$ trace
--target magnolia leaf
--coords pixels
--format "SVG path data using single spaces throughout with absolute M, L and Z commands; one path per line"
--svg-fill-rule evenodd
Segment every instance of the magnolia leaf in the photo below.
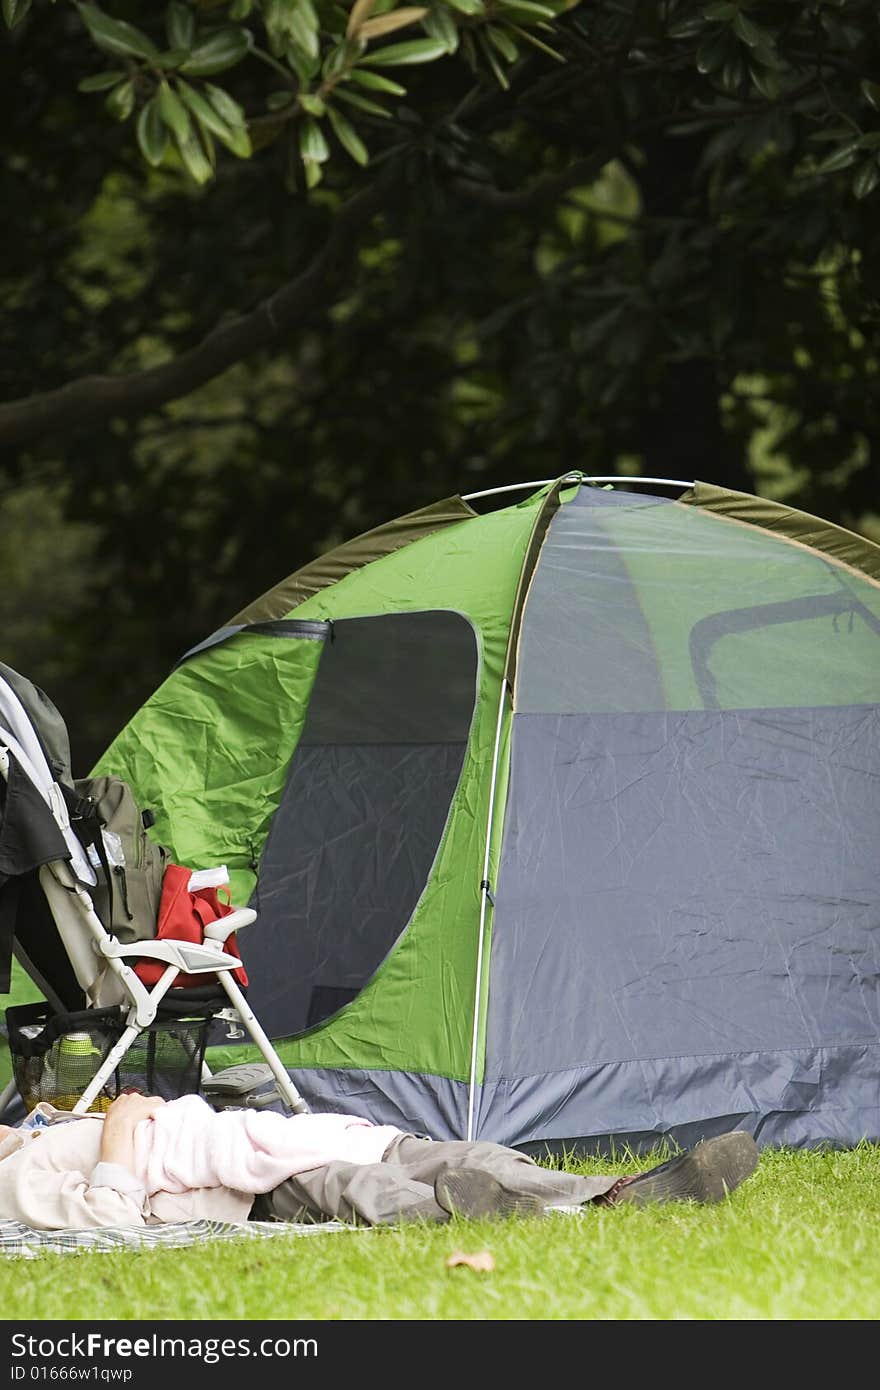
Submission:
M 200 93 L 183 81 L 178 81 L 178 88 L 181 98 L 198 121 L 204 132 L 214 135 L 229 149 L 240 158 L 248 158 L 252 153 L 251 143 L 247 131 L 239 125 L 231 127 L 223 120 L 210 102 Z
M 168 147 L 168 130 L 162 119 L 156 98 L 152 97 L 142 108 L 137 121 L 137 139 L 143 156 L 151 166 L 156 167 L 161 164 Z
M 76 89 L 84 93 L 94 93 L 108 90 L 124 79 L 126 75 L 123 70 L 108 70 L 80 80 Z
M 319 163 L 325 162 L 330 157 L 330 150 L 325 136 L 318 122 L 311 118 L 307 118 L 302 124 L 299 134 L 299 149 L 304 160 Z
M 353 127 L 344 116 L 331 106 L 328 110 L 328 114 L 332 128 L 338 140 L 354 160 L 362 166 L 366 166 L 370 160 L 368 150 Z
M 97 46 L 111 53 L 144 58 L 152 62 L 156 61 L 160 52 L 147 36 L 134 26 L 126 22 L 113 19 L 106 15 L 96 6 L 88 4 L 78 4 L 78 10 L 93 40 Z
M 319 117 L 323 117 L 327 112 L 326 104 L 323 99 L 315 94 L 304 93 L 300 93 L 298 97 L 299 104 L 305 111 L 314 116 Z
M 354 36 L 361 40 L 366 41 L 378 37 L 414 23 L 424 18 L 429 11 L 425 8 L 406 6 L 385 15 L 365 21 L 356 32 Z
M 880 170 L 875 159 L 872 158 L 861 163 L 854 176 L 852 183 L 853 192 L 856 198 L 861 200 L 868 196 L 877 186 L 880 181 Z
M 737 11 L 732 22 L 732 27 L 737 36 L 747 45 L 751 47 L 772 43 L 770 35 L 741 12 Z
M 826 174 L 836 172 L 850 166 L 855 160 L 861 147 L 861 139 L 854 139 L 849 141 L 819 163 L 815 170 L 816 174 Z
M 566 61 L 563 55 L 536 37 L 532 32 L 517 25 L 510 25 L 511 29 L 522 39 L 542 51 L 555 60 L 561 63 Z
M 182 139 L 175 136 L 175 142 L 185 168 L 192 178 L 201 185 L 207 182 L 211 179 L 213 172 L 211 165 L 199 140 L 190 125 L 187 135 Z
M 778 79 L 775 72 L 765 67 L 761 67 L 754 63 L 749 63 L 749 70 L 752 83 L 759 92 L 769 101 L 775 101 L 779 96 L 780 91 Z
M 729 30 L 725 28 L 715 32 L 699 46 L 696 56 L 696 65 L 699 72 L 708 75 L 720 69 L 736 52 L 736 46 Z
M 105 106 L 109 114 L 118 121 L 126 121 L 134 109 L 135 95 L 134 85 L 131 80 L 127 80 L 114 87 L 109 93 L 105 102 Z
M 171 0 L 166 9 L 166 31 L 169 44 L 172 49 L 191 49 L 195 35 L 195 16 L 191 8 L 180 0 Z
M 317 18 L 310 6 L 308 10 L 299 5 L 290 12 L 286 28 L 286 32 L 290 40 L 305 53 L 315 59 L 319 54 L 320 48 Z
M 483 14 L 485 9 L 483 0 L 446 0 L 449 5 L 461 13 L 468 16 L 474 16 Z
M 406 88 L 399 84 L 379 74 L 374 73 L 359 67 L 352 70 L 349 75 L 350 79 L 365 88 L 398 96 L 406 96 Z
M 860 83 L 860 89 L 866 101 L 876 110 L 880 110 L 880 85 L 879 83 L 866 79 Z
M 378 117 L 391 119 L 391 113 L 376 103 L 353 92 L 347 90 L 339 86 L 334 91 L 334 96 L 358 109 Z
M 248 32 L 241 28 L 225 28 L 214 32 L 195 44 L 187 61 L 181 65 L 181 71 L 192 76 L 209 76 L 232 67 L 242 60 L 251 47 L 251 38 Z
M 302 83 L 307 84 L 317 75 L 321 66 L 320 54 L 315 55 L 306 53 L 291 41 L 286 46 L 285 55 L 289 63 Z
M 517 46 L 507 33 L 495 25 L 488 24 L 486 28 L 486 33 L 490 41 L 509 63 L 513 63 L 519 56 Z
M 25 19 L 31 7 L 32 0 L 2 0 L 2 10 L 4 21 L 9 29 L 14 29 Z
M 555 19 L 556 15 L 554 10 L 545 5 L 537 3 L 532 0 L 499 0 L 499 9 L 508 12 L 516 11 L 517 13 L 514 17 L 534 22 L 540 20 Z
M 323 176 L 323 172 L 321 164 L 311 159 L 304 159 L 303 162 L 305 174 L 306 185 L 308 189 L 312 189 L 320 183 Z
M 158 108 L 164 122 L 172 132 L 178 142 L 186 138 L 190 130 L 190 119 L 189 114 L 176 93 L 164 79 L 159 85 L 157 93 Z
M 242 107 L 223 89 L 209 83 L 203 83 L 203 91 L 208 100 L 220 116 L 231 129 L 245 129 L 247 124 L 246 116 Z
M 445 44 L 435 39 L 421 39 L 388 46 L 370 54 L 370 64 L 379 67 L 402 65 L 409 65 L 433 61 L 446 52 Z
M 443 43 L 447 53 L 454 53 L 458 49 L 460 38 L 458 27 L 452 17 L 447 10 L 436 8 L 428 13 L 422 27 L 429 36 Z
M 368 19 L 375 7 L 376 0 L 356 0 L 350 13 L 346 29 L 346 37 L 350 38 L 354 36 L 361 24 Z
M 271 111 L 278 110 L 291 105 L 295 98 L 294 92 L 289 91 L 277 91 L 269 94 L 266 98 L 265 102 L 267 109 Z

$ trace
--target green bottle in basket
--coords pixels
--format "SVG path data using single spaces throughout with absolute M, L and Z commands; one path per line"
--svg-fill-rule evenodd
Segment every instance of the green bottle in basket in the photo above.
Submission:
M 59 1038 L 55 1076 L 56 1095 L 52 1102 L 58 1109 L 72 1110 L 83 1093 L 100 1064 L 102 1055 L 88 1031 L 66 1033 Z M 100 1093 L 90 1107 L 90 1112 L 105 1112 L 111 1103 L 110 1097 Z

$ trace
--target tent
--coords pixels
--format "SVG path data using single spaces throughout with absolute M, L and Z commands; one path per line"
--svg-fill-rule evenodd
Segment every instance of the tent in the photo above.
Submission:
M 183 864 L 230 867 L 236 901 L 256 907 L 259 921 L 239 938 L 254 1007 L 311 1105 L 350 1110 L 441 1138 L 475 1136 L 535 1150 L 645 1148 L 665 1135 L 681 1143 L 740 1125 L 768 1145 L 845 1147 L 880 1133 L 880 545 L 784 505 L 705 484 L 616 485 L 568 474 L 517 499 L 448 499 L 377 528 L 295 572 L 191 651 L 116 738 L 94 771 L 122 774 L 156 815 L 155 834 Z M 220 1061 L 244 1057 L 230 1038 Z

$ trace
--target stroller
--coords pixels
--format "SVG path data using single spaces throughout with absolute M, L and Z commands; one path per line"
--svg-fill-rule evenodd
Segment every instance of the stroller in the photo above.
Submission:
M 0 992 L 9 992 L 13 955 L 45 998 L 45 1003 L 11 1006 L 5 1016 L 14 1076 L 0 1097 L 0 1116 L 19 1100 L 28 1111 L 41 1100 L 78 1114 L 106 1110 L 114 1097 L 129 1088 L 168 1099 L 199 1092 L 215 1107 L 280 1104 L 291 1113 L 309 1110 L 247 1002 L 239 980 L 245 978 L 234 934 L 256 921 L 255 911 L 224 904 L 219 912 L 203 914 L 200 940 L 160 934 L 157 914 L 145 922 L 143 906 L 125 913 L 132 930 L 114 932 L 106 905 L 126 882 L 120 838 L 107 830 L 88 795 L 89 783 L 72 780 L 66 727 L 53 703 L 25 677 L 0 663 Z M 211 1033 L 224 1025 L 232 1036 L 249 1035 L 265 1062 L 238 1065 L 212 1076 L 204 1058 Z M 202 889 L 225 879 L 224 866 L 194 872 L 166 863 L 165 853 L 149 841 L 150 812 L 137 812 L 143 818 L 141 844 L 154 857 L 160 882 L 173 871 L 200 904 L 220 899 Z M 120 781 L 116 790 L 131 798 L 130 790 Z

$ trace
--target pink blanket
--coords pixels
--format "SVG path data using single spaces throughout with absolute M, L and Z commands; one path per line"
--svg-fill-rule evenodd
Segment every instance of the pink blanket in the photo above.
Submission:
M 232 1110 L 216 1112 L 199 1096 L 186 1096 L 166 1104 L 153 1117 L 137 1124 L 134 1137 L 136 1174 L 150 1195 L 161 1191 L 179 1193 L 193 1189 L 223 1187 L 251 1194 L 267 1193 L 289 1176 L 335 1161 L 365 1164 L 379 1162 L 392 1139 L 402 1132 L 393 1126 L 378 1126 L 358 1117 L 327 1113 L 286 1116 L 270 1111 Z

